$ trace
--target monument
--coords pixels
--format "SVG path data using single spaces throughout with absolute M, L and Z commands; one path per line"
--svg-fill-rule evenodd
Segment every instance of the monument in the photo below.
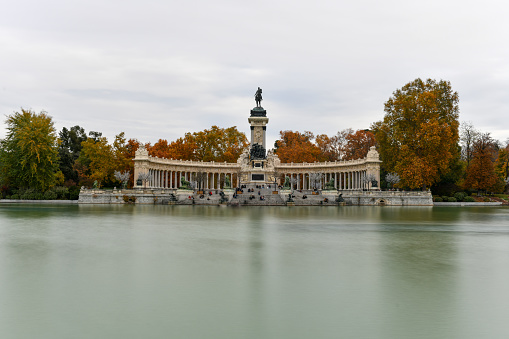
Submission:
M 334 204 L 373 205 L 432 205 L 431 192 L 423 192 L 383 192 L 377 187 L 380 180 L 380 159 L 375 147 L 371 147 L 365 158 L 346 161 L 341 160 L 309 163 L 281 163 L 275 151 L 266 149 L 266 127 L 268 123 L 267 112 L 262 105 L 262 90 L 259 86 L 254 95 L 256 105 L 251 110 L 248 119 L 251 131 L 249 147 L 245 148 L 236 162 L 210 162 L 152 157 L 143 145 L 135 152 L 134 165 L 135 188 L 129 193 L 136 199 L 136 203 L 151 204 L 170 202 L 181 204 L 211 204 L 224 203 L 233 204 L 298 205 L 327 205 Z M 83 189 L 80 193 L 80 203 L 123 203 L 122 195 L 105 191 Z M 269 190 L 271 197 L 263 197 L 260 190 Z M 256 200 L 253 191 L 257 189 L 260 197 Z M 288 197 L 289 192 L 297 196 Z M 250 189 L 246 193 L 243 187 Z

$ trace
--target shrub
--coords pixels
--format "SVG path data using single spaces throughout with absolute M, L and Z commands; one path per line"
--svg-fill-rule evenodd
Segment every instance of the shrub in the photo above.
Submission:
M 23 192 L 21 191 L 23 190 L 19 190 L 20 199 L 25 200 L 43 200 L 44 198 L 44 194 L 41 192 L 37 191 L 34 189 L 28 189 Z
M 78 200 L 79 198 L 80 188 L 77 186 L 72 186 L 70 187 L 69 188 L 69 200 Z
M 49 190 L 45 192 L 43 196 L 44 198 L 44 200 L 56 200 L 58 195 L 57 194 L 54 190 Z
M 435 197 L 434 200 L 436 202 L 443 202 L 443 199 L 440 197 Z
M 450 202 L 457 202 L 457 199 L 454 197 L 449 197 L 447 201 Z
M 466 193 L 462 192 L 458 192 L 454 194 L 454 198 L 455 197 L 457 201 L 463 201 L 467 195 Z
M 51 190 L 56 193 L 56 198 L 54 199 L 69 199 L 69 188 L 62 186 L 58 186 L 56 187 L 55 187 Z
M 448 200 L 448 196 L 442 196 L 442 200 L 445 202 L 449 201 Z
M 484 197 L 483 200 L 483 202 L 491 202 L 491 199 L 488 197 Z
M 464 202 L 475 202 L 475 199 L 474 198 L 470 196 L 467 196 L 464 198 Z

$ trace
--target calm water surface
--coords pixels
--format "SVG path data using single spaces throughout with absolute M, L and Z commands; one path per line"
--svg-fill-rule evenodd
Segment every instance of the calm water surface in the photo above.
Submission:
M 0 205 L 0 338 L 13 338 L 302 338 L 509 338 L 509 208 L 383 207 L 265 207 L 235 208 L 175 206 L 68 206 Z

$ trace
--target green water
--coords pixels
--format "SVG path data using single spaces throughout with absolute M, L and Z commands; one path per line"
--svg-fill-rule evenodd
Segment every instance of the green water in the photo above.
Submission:
M 296 338 L 509 338 L 509 208 L 384 207 L 271 207 L 233 208 L 189 206 L 66 206 L 0 205 L 0 338 Z

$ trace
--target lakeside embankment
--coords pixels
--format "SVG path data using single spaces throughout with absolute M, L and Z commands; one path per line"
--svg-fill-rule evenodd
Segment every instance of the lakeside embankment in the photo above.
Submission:
M 78 200 L 28 200 L 6 199 L 0 199 L 0 204 L 10 204 L 14 203 L 33 204 L 39 204 L 58 205 L 69 205 L 78 204 Z
M 408 192 L 404 191 L 383 191 L 373 190 L 367 191 L 309 190 L 300 190 L 272 189 L 254 185 L 245 187 L 241 190 L 228 189 L 220 190 L 202 190 L 204 191 L 173 189 L 138 189 L 116 190 L 84 189 L 80 190 L 79 204 L 123 204 L 127 203 L 144 204 L 181 205 L 200 205 L 263 206 L 328 206 L 349 205 L 364 206 L 377 205 L 400 206 L 433 206 L 431 191 Z

